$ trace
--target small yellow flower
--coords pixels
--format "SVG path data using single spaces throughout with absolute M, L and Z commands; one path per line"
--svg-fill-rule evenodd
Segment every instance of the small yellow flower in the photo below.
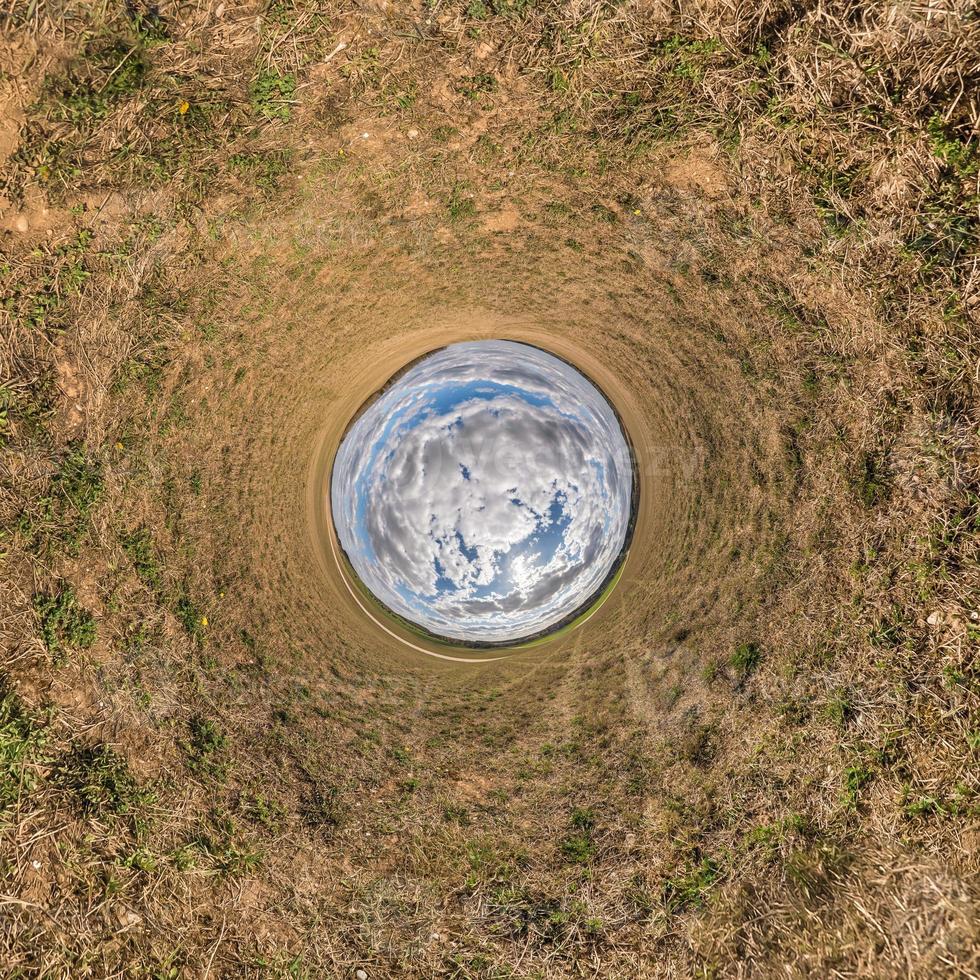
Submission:
M 641 213 L 642 213 L 640 209 L 634 209 L 633 213 L 635 214 L 633 215 L 641 215 Z
M 117 451 L 121 451 L 124 449 L 124 445 L 122 441 L 117 441 L 115 444 L 115 448 Z
M 219 597 L 222 598 L 225 596 L 225 592 L 224 591 L 220 591 L 222 592 L 219 592 Z
M 206 627 L 208 624 L 208 619 L 206 616 L 202 616 L 200 622 L 202 627 Z
M 178 107 L 178 112 L 182 115 L 186 114 L 189 109 L 189 102 L 185 100 L 181 101 Z

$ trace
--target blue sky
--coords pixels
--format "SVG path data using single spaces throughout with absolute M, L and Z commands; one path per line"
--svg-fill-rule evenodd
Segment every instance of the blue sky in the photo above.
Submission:
M 622 549 L 629 522 L 632 481 L 630 453 L 614 412 L 594 385 L 560 359 L 527 345 L 502 340 L 455 344 L 430 355 L 411 368 L 355 421 L 337 452 L 331 489 L 332 511 L 340 542 L 363 583 L 387 606 L 434 633 L 462 640 L 501 642 L 525 637 L 553 625 L 583 603 L 601 584 Z

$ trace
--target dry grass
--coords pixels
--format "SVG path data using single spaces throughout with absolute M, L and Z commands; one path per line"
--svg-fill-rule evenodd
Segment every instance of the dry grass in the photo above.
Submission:
M 980 593 L 980 455 L 977 444 L 980 25 L 968 4 L 616 4 L 530 0 L 365 4 L 281 0 L 270 4 L 10 4 L 0 11 L 0 105 L 4 106 L 0 361 L 2 694 L 0 698 L 0 959 L 8 976 L 432 976 L 978 976 L 977 897 Z M 325 586 L 309 545 L 304 482 L 319 430 L 372 365 L 454 319 L 529 323 L 602 362 L 651 434 L 652 539 L 597 627 L 503 669 L 439 671 L 402 659 L 345 612 Z

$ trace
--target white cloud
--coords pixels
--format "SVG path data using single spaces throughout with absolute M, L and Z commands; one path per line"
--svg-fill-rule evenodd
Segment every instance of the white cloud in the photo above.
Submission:
M 336 458 L 332 487 L 333 514 L 341 544 L 362 581 L 389 607 L 437 634 L 465 640 L 504 641 L 533 634 L 559 621 L 586 601 L 599 587 L 621 551 L 629 521 L 631 487 L 630 454 L 613 411 L 595 387 L 563 361 L 527 345 L 496 341 L 452 345 L 428 357 L 408 371 L 363 413 L 347 433 Z

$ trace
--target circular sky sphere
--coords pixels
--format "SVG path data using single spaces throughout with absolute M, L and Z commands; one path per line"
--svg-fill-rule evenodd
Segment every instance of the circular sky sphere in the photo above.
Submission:
M 457 343 L 425 356 L 394 378 L 352 423 L 337 450 L 331 481 L 332 514 L 340 544 L 360 580 L 385 607 L 438 637 L 475 644 L 503 644 L 537 636 L 571 621 L 590 607 L 609 583 L 626 551 L 634 502 L 632 454 L 615 411 L 594 384 L 566 362 L 535 347 L 507 340 Z

